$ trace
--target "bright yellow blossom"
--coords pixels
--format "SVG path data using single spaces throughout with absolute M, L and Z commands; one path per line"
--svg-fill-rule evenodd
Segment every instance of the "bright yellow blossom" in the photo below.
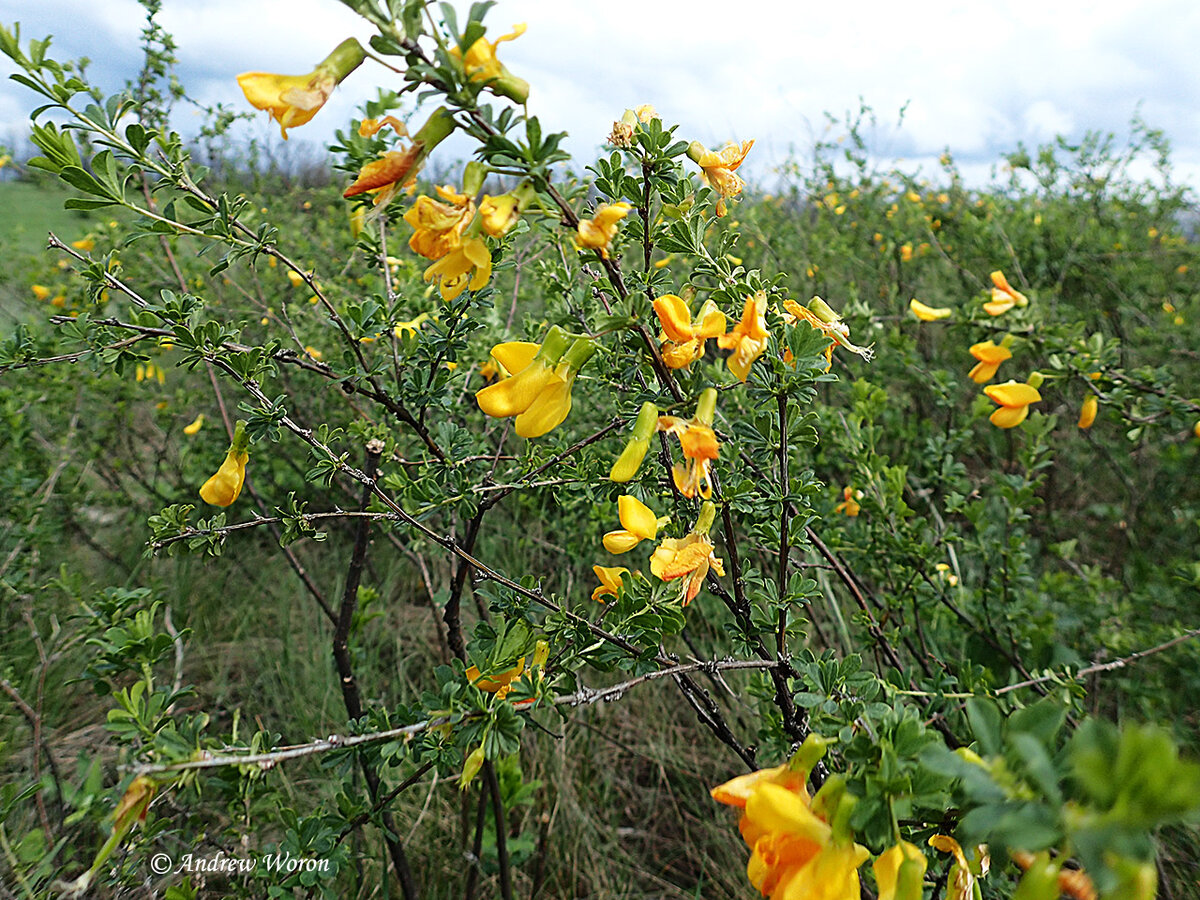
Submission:
M 575 238 L 576 246 L 582 249 L 593 249 L 598 251 L 603 259 L 608 259 L 611 242 L 616 234 L 619 221 L 627 215 L 632 208 L 630 203 L 622 201 L 611 204 L 603 204 L 597 208 L 592 218 L 580 220 L 577 226 Z
M 741 320 L 728 334 L 718 336 L 718 343 L 721 348 L 735 351 L 726 360 L 728 368 L 741 382 L 745 383 L 754 360 L 766 349 L 769 335 L 765 321 L 766 294 L 761 290 L 746 299 Z
M 95 247 L 95 240 L 89 237 L 74 241 L 70 244 L 74 248 L 86 253 L 87 252 L 91 252 Z
M 597 348 L 590 338 L 577 338 L 569 345 L 570 336 L 556 326 L 550 329 L 544 342 L 529 358 L 529 345 L 521 341 L 494 346 L 492 353 L 497 362 L 516 374 L 483 388 L 476 393 L 477 403 L 485 414 L 498 418 L 516 416 L 515 429 L 521 437 L 530 438 L 541 436 L 559 425 L 569 413 L 572 403 L 571 390 L 579 371 Z M 530 360 L 518 369 L 509 367 L 510 362 L 515 366 L 526 359 Z
M 43 285 L 39 284 L 33 284 L 31 287 L 32 292 L 37 300 L 42 301 L 46 300 L 51 294 L 50 289 Z
M 500 43 L 513 40 L 521 36 L 526 30 L 526 24 L 521 23 L 513 26 L 513 31 L 493 41 L 488 41 L 485 36 L 478 38 L 464 53 L 457 47 L 451 48 L 451 54 L 462 61 L 464 70 L 469 80 L 476 82 L 490 82 L 490 88 L 495 94 L 507 97 L 518 103 L 523 103 L 527 100 L 529 92 L 529 83 L 513 74 L 497 59 L 496 50 Z
M 623 588 L 622 574 L 628 574 L 629 570 L 624 567 L 607 567 L 593 564 L 593 570 L 600 582 L 599 586 L 594 589 L 591 595 L 592 600 L 604 603 L 603 596 L 611 596 L 616 599 Z
M 991 414 L 990 421 L 998 427 L 1006 429 L 1015 427 L 1023 422 L 1028 415 L 1029 405 L 1041 401 L 1041 396 L 1037 389 L 1026 383 L 1019 383 L 1011 380 L 1005 383 L 984 387 L 984 393 L 1000 406 Z
M 669 368 L 675 369 L 684 368 L 704 354 L 705 340 L 724 336 L 727 320 L 710 297 L 702 306 L 694 323 L 687 302 L 677 295 L 669 294 L 660 297 L 654 301 L 653 306 L 661 324 L 664 339 L 661 348 L 664 361 Z
M 205 417 L 203 413 L 200 413 L 192 422 L 183 428 L 184 435 L 192 436 L 199 432 L 205 421 Z
M 205 502 L 216 506 L 227 507 L 237 500 L 243 487 L 248 454 L 249 437 L 246 432 L 246 423 L 240 420 L 236 423 L 233 439 L 225 459 L 217 472 L 208 479 L 198 492 Z
M 989 274 L 994 286 L 991 292 L 991 301 L 984 304 L 984 309 L 990 316 L 998 316 L 1010 310 L 1015 306 L 1023 307 L 1028 304 L 1028 299 L 1021 293 L 1012 288 L 1002 271 L 997 270 Z
M 999 345 L 990 340 L 974 344 L 969 348 L 969 352 L 978 362 L 967 375 L 974 383 L 983 384 L 994 378 L 1001 363 L 1013 357 L 1008 345 L 1011 343 L 1011 336 L 1006 336 Z
M 603 536 L 603 544 L 608 552 L 617 555 L 631 551 L 641 540 L 655 540 L 660 525 L 665 524 L 666 519 L 660 520 L 647 505 L 632 495 L 622 495 L 618 500 L 618 510 L 621 529 L 608 532 Z
M 490 280 L 492 268 L 491 253 L 481 238 L 465 238 L 461 244 L 427 268 L 423 276 L 425 281 L 438 280 L 442 297 L 448 301 L 453 301 L 467 288 L 473 291 L 481 290 Z
M 740 144 L 728 143 L 720 151 L 711 151 L 698 142 L 692 142 L 688 150 L 688 156 L 701 168 L 701 179 L 718 193 L 716 212 L 718 217 L 723 217 L 728 211 L 726 201 L 740 193 L 745 186 L 745 182 L 735 173 L 754 144 L 754 140 L 747 140 Z
M 414 204 L 405 214 L 403 218 L 415 230 L 409 241 L 410 248 L 420 255 L 432 260 L 439 260 L 462 245 L 463 233 L 475 215 L 475 204 L 472 198 L 460 193 L 448 185 L 435 188 L 441 201 L 422 195 L 417 198 Z
M 915 316 L 922 321 L 927 322 L 931 322 L 949 318 L 954 311 L 948 307 L 943 307 L 939 308 L 931 307 L 913 298 L 910 301 L 910 309 Z
M 356 39 L 349 38 L 340 45 L 308 75 L 289 76 L 258 72 L 250 72 L 239 75 L 237 80 L 247 99 L 255 108 L 267 111 L 280 125 L 283 138 L 287 139 L 287 129 L 303 125 L 312 119 L 325 103 L 336 86 L 361 64 L 367 55 Z

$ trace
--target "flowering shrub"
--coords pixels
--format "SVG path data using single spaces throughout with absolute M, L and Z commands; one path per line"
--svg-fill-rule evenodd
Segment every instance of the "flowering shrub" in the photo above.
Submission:
M 49 245 L 65 265 L 39 274 L 21 294 L 54 328 L 15 327 L 0 349 L 11 435 L 8 521 L 29 531 L 4 562 L 23 561 L 5 639 L 41 685 L 58 659 L 74 661 L 105 704 L 108 756 L 84 753 L 73 776 L 49 750 L 18 665 L 3 684 L 33 731 L 30 771 L 0 798 L 13 883 L 80 895 L 150 882 L 175 896 L 345 895 L 475 893 L 573 895 L 604 890 L 551 866 L 576 785 L 547 762 L 609 702 L 657 690 L 669 699 L 639 734 L 687 726 L 679 747 L 711 750 L 678 787 L 711 828 L 694 852 L 699 872 L 670 872 L 672 895 L 859 898 L 864 881 L 883 900 L 978 896 L 1143 898 L 1194 858 L 1186 829 L 1200 810 L 1200 768 L 1178 752 L 1196 733 L 1178 698 L 1200 688 L 1193 613 L 1198 515 L 1195 366 L 1195 248 L 1180 230 L 1187 197 L 1165 185 L 1150 197 L 1109 146 L 1013 154 L 1008 190 L 970 191 L 945 159 L 946 190 L 871 170 L 858 123 L 839 160 L 822 144 L 816 168 L 781 198 L 749 197 L 740 168 L 754 141 L 704 148 L 646 106 L 614 114 L 608 152 L 579 176 L 563 175 L 561 140 L 530 113 L 537 90 L 501 61 L 525 26 L 492 40 L 479 3 L 461 20 L 448 4 L 352 2 L 378 31 L 367 48 L 347 39 L 307 76 L 249 73 L 237 79 L 247 102 L 289 131 L 309 124 L 344 79 L 376 77 L 384 89 L 332 147 L 340 180 L 324 207 L 281 212 L 209 174 L 166 123 L 165 96 L 151 91 L 172 46 L 150 22 L 142 87 L 105 99 L 38 42 L 0 31 L 0 46 L 43 100 L 31 134 L 42 155 L 28 163 L 71 187 L 70 208 L 119 216 L 101 234 Z M 309 639 L 338 712 L 265 718 L 264 692 L 223 694 L 188 654 L 220 656 L 202 595 L 241 629 L 281 581 L 291 594 L 269 635 L 284 695 Z M 76 486 L 59 520 L 114 557 L 122 540 L 86 518 L 99 502 L 141 517 L 147 552 L 120 588 L 96 589 L 78 559 L 46 569 L 41 507 L 68 466 Z M 35 391 L 54 389 L 129 419 L 72 416 L 55 470 L 40 429 L 59 409 L 18 416 Z M 287 853 L 322 866 L 180 869 L 179 849 L 206 842 L 216 854 Z M 473 159 L 437 186 L 421 173 L 450 171 L 438 148 L 454 132 L 471 140 Z M 740 808 L 744 858 L 717 803 Z M 34 376 L 83 362 L 87 377 Z M 159 435 L 157 448 L 127 440 L 137 427 Z M 304 792 L 288 780 L 308 760 Z M 39 121 L 52 108 L 71 129 Z

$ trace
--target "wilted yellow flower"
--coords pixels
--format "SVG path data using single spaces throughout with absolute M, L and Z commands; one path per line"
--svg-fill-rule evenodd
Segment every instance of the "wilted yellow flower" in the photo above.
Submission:
M 948 307 L 935 308 L 927 305 L 914 298 L 910 300 L 910 309 L 915 316 L 922 321 L 927 322 L 931 322 L 949 318 L 954 311 Z
M 739 144 L 729 142 L 720 151 L 711 151 L 698 142 L 692 142 L 688 150 L 688 156 L 701 168 L 701 179 L 718 193 L 716 212 L 718 217 L 724 216 L 728 210 L 725 201 L 741 193 L 746 183 L 735 173 L 754 144 L 754 140 L 750 139 Z
M 991 864 L 984 845 L 980 845 L 976 851 L 979 859 L 974 868 L 967 859 L 960 844 L 953 837 L 938 834 L 929 838 L 929 845 L 943 852 L 952 854 L 955 862 L 950 871 L 946 891 L 946 900 L 973 900 L 976 880 L 986 875 Z
M 996 374 L 1000 364 L 1004 361 L 1012 358 L 1012 354 L 1009 348 L 1012 338 L 1006 335 L 999 346 L 990 340 L 974 344 L 969 348 L 969 352 L 978 362 L 968 374 L 969 378 L 979 384 L 983 384 L 991 380 Z
M 466 289 L 477 291 L 485 287 L 490 279 L 492 268 L 491 254 L 482 238 L 472 237 L 463 239 L 461 244 L 427 268 L 423 276 L 425 281 L 438 280 L 442 297 L 448 301 L 454 300 Z
M 1077 423 L 1078 427 L 1085 430 L 1090 428 L 1093 424 L 1096 418 L 1098 411 L 1098 398 L 1093 394 L 1089 394 L 1082 403 L 1080 415 Z
M 451 48 L 451 55 L 462 60 L 464 70 L 469 80 L 476 82 L 491 82 L 489 87 L 495 94 L 507 97 L 518 103 L 523 103 L 527 100 L 529 92 L 529 83 L 513 74 L 497 59 L 496 50 L 500 43 L 516 39 L 526 31 L 526 23 L 520 23 L 513 26 L 513 31 L 493 41 L 489 41 L 484 37 L 478 38 L 464 53 L 457 47 Z
M 735 351 L 726 360 L 728 368 L 743 384 L 747 379 L 752 363 L 766 349 L 769 335 L 765 321 L 766 294 L 761 290 L 746 299 L 741 320 L 729 334 L 718 336 L 718 343 L 721 348 Z
M 1021 293 L 1012 288 L 1003 273 L 998 270 L 989 274 L 994 286 L 991 293 L 991 301 L 984 304 L 984 309 L 990 316 L 998 316 L 1010 310 L 1015 306 L 1023 307 L 1028 304 L 1028 299 Z
M 813 297 L 807 308 L 790 299 L 784 300 L 785 322 L 791 317 L 789 324 L 799 321 L 804 321 L 824 334 L 831 342 L 825 351 L 827 362 L 827 371 L 832 363 L 832 353 L 835 346 L 840 346 L 858 355 L 869 362 L 873 356 L 873 345 L 861 348 L 849 341 L 849 328 L 837 313 L 820 297 Z M 784 361 L 790 361 L 786 355 Z
M 633 549 L 641 540 L 655 540 L 660 525 L 666 522 L 666 518 L 660 520 L 647 505 L 632 495 L 622 495 L 618 500 L 619 520 L 623 528 L 606 533 L 603 538 L 603 544 L 606 550 L 615 555 L 623 554 Z
M 1000 406 L 990 415 L 990 421 L 998 427 L 1006 429 L 1015 427 L 1023 422 L 1028 415 L 1029 405 L 1041 401 L 1041 396 L 1037 389 L 1029 384 L 1011 380 L 1002 384 L 984 387 L 984 393 Z
M 183 428 L 183 433 L 189 436 L 194 435 L 200 430 L 204 423 L 205 417 L 203 413 L 200 413 L 192 422 Z
M 411 145 L 403 151 L 387 151 L 378 159 L 364 165 L 356 179 L 342 194 L 347 199 L 365 193 L 374 193 L 373 205 L 386 206 L 401 189 L 415 183 L 417 174 L 431 151 L 454 131 L 455 125 L 452 115 L 445 107 L 436 108 L 421 129 L 413 136 Z M 370 122 L 377 131 L 386 122 L 396 123 L 392 116 L 378 122 L 367 120 L 360 129 Z
M 590 599 L 603 603 L 603 596 L 618 597 L 620 592 L 623 588 L 622 574 L 628 574 L 628 569 L 624 567 L 607 567 L 593 564 L 593 570 L 600 582 L 599 586 L 594 589 Z
M 198 492 L 205 502 L 216 506 L 227 507 L 237 500 L 243 487 L 248 454 L 249 437 L 246 431 L 246 422 L 239 420 L 235 425 L 235 432 L 225 459 L 217 472 L 208 479 Z
M 843 513 L 849 517 L 857 517 L 861 510 L 861 506 L 858 501 L 864 496 L 862 491 L 856 489 L 851 486 L 846 486 L 843 490 L 843 501 L 837 504 L 834 509 L 834 513 Z
M 303 125 L 310 121 L 326 102 L 335 87 L 360 65 L 367 55 L 357 40 L 350 38 L 343 42 L 308 75 L 289 76 L 258 72 L 250 72 L 239 75 L 237 80 L 247 99 L 255 108 L 268 111 L 280 125 L 283 138 L 287 139 L 287 129 Z
M 513 667 L 490 677 L 482 677 L 479 668 L 473 665 L 466 669 L 465 675 L 470 683 L 484 692 L 494 694 L 502 700 L 511 690 L 511 684 L 525 673 L 525 659 L 523 655 Z
M 661 349 L 664 361 L 669 368 L 675 369 L 684 368 L 704 354 L 705 340 L 724 336 L 727 319 L 710 297 L 701 307 L 694 324 L 687 302 L 675 294 L 659 296 L 652 304 L 661 324 L 664 339 Z
M 486 194 L 480 203 L 479 212 L 482 230 L 491 237 L 498 238 L 502 237 L 515 226 L 518 220 L 518 199 L 512 192 L 495 197 Z
M 710 569 L 720 575 L 724 575 L 722 560 L 715 556 L 715 548 L 708 534 L 715 518 L 715 508 L 710 501 L 704 501 L 696 526 L 681 539 L 665 538 L 650 558 L 651 573 L 664 582 L 684 578 L 683 605 L 688 605 L 698 593 Z
M 577 247 L 597 250 L 603 259 L 608 259 L 611 242 L 617 233 L 618 223 L 633 208 L 630 203 L 623 201 L 611 204 L 603 204 L 597 208 L 591 219 L 581 219 L 578 223 L 574 240 Z
M 657 428 L 661 432 L 674 434 L 679 438 L 685 462 L 673 465 L 672 474 L 676 487 L 684 497 L 691 498 L 698 494 L 706 500 L 712 495 L 710 470 L 712 462 L 718 458 L 719 443 L 712 428 L 715 412 L 717 393 L 714 388 L 706 388 L 698 400 L 695 418 L 688 420 L 673 416 L 659 416 Z

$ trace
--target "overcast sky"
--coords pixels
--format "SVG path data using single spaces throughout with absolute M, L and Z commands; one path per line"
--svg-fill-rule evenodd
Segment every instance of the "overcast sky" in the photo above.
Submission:
M 547 127 L 571 132 L 568 150 L 592 154 L 624 107 L 652 102 L 666 121 L 681 123 L 680 136 L 716 146 L 728 139 L 757 139 L 747 167 L 761 181 L 792 153 L 802 160 L 825 127 L 825 111 L 841 116 L 865 102 L 874 108 L 881 126 L 873 141 L 876 153 L 934 173 L 933 159 L 946 148 L 977 178 L 1022 140 L 1031 145 L 1060 134 L 1077 137 L 1090 128 L 1125 133 L 1135 112 L 1172 139 L 1179 176 L 1200 186 L 1200 4 L 1193 0 L 1145 0 L 1136 4 L 1091 0 L 981 0 L 954 2 L 858 0 L 853 3 L 753 0 L 680 4 L 655 0 L 501 0 L 487 15 L 490 37 L 506 33 L 514 22 L 528 22 L 526 35 L 499 48 L 502 61 L 533 85 L 529 108 Z M 372 29 L 336 0 L 164 0 L 160 20 L 178 41 L 179 76 L 197 99 L 248 108 L 233 79 L 246 69 L 302 74 L 347 35 L 368 39 Z M 143 11 L 134 0 L 0 0 L 0 21 L 21 21 L 23 40 L 52 33 L 59 58 L 88 55 L 92 78 L 107 90 L 115 90 L 137 72 Z M 292 132 L 296 152 L 316 153 L 363 100 L 397 77 L 369 61 L 346 82 L 312 123 Z M 0 84 L 0 141 L 20 135 L 35 98 L 19 84 Z M 247 132 L 278 143 L 278 131 L 262 112 Z M 194 113 L 181 106 L 175 125 L 186 133 L 197 126 Z M 894 128 L 900 109 L 908 105 L 902 127 Z

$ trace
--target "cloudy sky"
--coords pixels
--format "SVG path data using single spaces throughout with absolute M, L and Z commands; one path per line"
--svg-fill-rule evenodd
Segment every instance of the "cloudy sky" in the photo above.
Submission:
M 932 160 L 946 148 L 977 178 L 1021 140 L 1031 145 L 1059 134 L 1077 137 L 1090 128 L 1124 134 L 1135 112 L 1172 139 L 1179 176 L 1200 187 L 1200 4 L 1192 0 L 1145 0 L 1137 4 L 1090 0 L 1002 0 L 824 3 L 785 0 L 698 1 L 684 5 L 660 0 L 501 0 L 487 16 L 491 36 L 505 33 L 514 22 L 528 22 L 526 35 L 501 47 L 501 59 L 533 85 L 529 108 L 547 127 L 571 132 L 569 150 L 591 154 L 624 108 L 648 101 L 687 138 L 715 145 L 731 139 L 756 138 L 751 175 L 769 183 L 772 170 L 790 156 L 802 160 L 826 127 L 826 111 L 841 117 L 864 102 L 874 108 L 880 125 L 872 140 L 875 153 L 933 173 Z M 347 35 L 368 39 L 371 29 L 336 0 L 164 0 L 160 21 L 176 36 L 182 81 L 201 102 L 225 101 L 246 109 L 233 78 L 246 69 L 302 74 Z M 0 0 L 0 22 L 20 21 L 24 38 L 53 34 L 59 58 L 89 56 L 93 80 L 111 91 L 136 74 L 143 9 L 133 0 Z M 293 133 L 291 153 L 316 153 L 361 102 L 395 76 L 369 61 L 346 82 L 313 122 Z M 19 136 L 34 98 L 19 84 L 0 83 L 0 142 Z M 245 132 L 278 144 L 278 132 L 262 114 Z M 197 126 L 195 114 L 181 107 L 174 124 L 186 133 Z

